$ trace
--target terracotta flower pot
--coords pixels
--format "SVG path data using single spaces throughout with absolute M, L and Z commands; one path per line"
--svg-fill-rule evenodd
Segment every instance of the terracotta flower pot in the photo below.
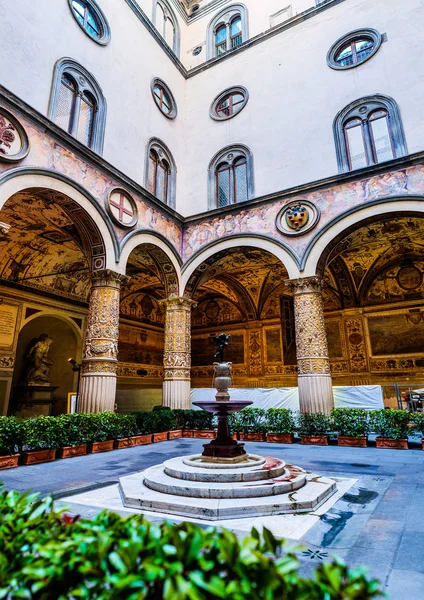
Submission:
M 169 440 L 182 438 L 183 436 L 183 430 L 181 429 L 179 430 L 175 430 L 169 431 Z
M 152 442 L 152 434 L 144 434 L 140 435 L 134 436 L 131 438 L 134 440 L 134 444 L 135 446 L 142 445 L 151 444 Z
M 56 456 L 56 449 L 49 449 L 47 450 L 42 450 L 22 452 L 19 460 L 20 464 L 25 465 L 29 465 L 42 463 L 54 461 Z
M 376 448 L 403 449 L 408 450 L 408 438 L 401 439 L 387 438 L 379 436 L 376 439 Z
M 344 436 L 338 435 L 338 446 L 344 446 L 355 447 L 366 448 L 367 446 L 368 437 L 366 436 L 355 437 L 349 436 Z
M 281 443 L 290 444 L 294 443 L 294 434 L 290 433 L 281 434 L 267 433 L 266 436 L 267 442 L 277 443 Z
M 261 433 L 248 433 L 240 432 L 239 435 L 239 439 L 243 441 L 262 441 L 262 442 L 266 440 L 265 434 Z
M 240 439 L 239 438 L 239 436 L 238 432 L 235 432 L 230 435 L 231 439 L 236 440 Z
M 109 441 L 93 442 L 87 445 L 87 453 L 98 453 L 113 450 L 114 440 L 107 440 Z
M 87 454 L 87 448 L 86 444 L 75 446 L 67 446 L 60 448 L 57 452 L 57 458 L 63 459 L 73 457 L 82 456 Z
M 162 442 L 167 440 L 168 438 L 168 431 L 164 432 L 156 433 L 153 433 L 153 442 Z
M 128 438 L 123 438 L 115 439 L 114 441 L 113 448 L 116 449 L 121 449 L 131 447 L 135 445 L 133 437 L 126 437 Z
M 183 438 L 193 438 L 194 436 L 195 430 L 183 430 Z
M 211 439 L 215 438 L 215 431 L 213 430 L 194 430 L 194 436 L 195 438 L 206 439 Z
M 18 454 L 14 454 L 16 455 L 0 456 L 0 470 L 6 469 L 13 468 L 18 466 L 18 462 L 20 455 Z
M 301 435 L 301 444 L 308 445 L 323 445 L 327 446 L 329 443 L 329 436 L 327 435 L 317 435 L 311 436 Z
M 421 440 L 422 444 L 422 449 L 424 452 L 424 438 Z

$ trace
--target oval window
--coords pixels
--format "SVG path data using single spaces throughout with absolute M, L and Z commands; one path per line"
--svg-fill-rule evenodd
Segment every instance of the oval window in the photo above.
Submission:
M 152 83 L 152 87 L 151 87 L 153 98 L 160 111 L 168 118 L 172 119 L 176 117 L 177 111 L 176 103 L 172 94 L 169 89 L 164 82 L 158 79 L 154 79 Z
M 110 39 L 110 29 L 106 19 L 102 11 L 94 0 L 68 0 L 72 13 L 80 27 L 95 41 L 103 45 L 108 43 Z
M 355 67 L 367 60 L 377 52 L 381 44 L 381 36 L 377 31 L 370 29 L 364 29 L 349 33 L 338 40 L 331 48 L 327 56 L 327 62 L 331 68 L 341 70 Z
M 248 101 L 248 92 L 244 87 L 238 86 L 223 91 L 223 92 L 216 97 L 211 106 L 210 115 L 214 120 L 224 120 L 232 118 L 242 110 Z

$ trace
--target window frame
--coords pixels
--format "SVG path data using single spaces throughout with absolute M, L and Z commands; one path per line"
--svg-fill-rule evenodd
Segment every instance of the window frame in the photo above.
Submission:
M 254 198 L 254 184 L 253 157 L 249 147 L 242 145 L 233 145 L 225 148 L 220 151 L 214 156 L 209 165 L 208 172 L 208 210 L 219 210 L 245 202 Z M 228 164 L 226 169 L 221 168 L 220 171 L 229 170 L 229 201 L 227 205 L 223 207 L 219 207 L 218 190 L 218 168 Z M 241 160 L 245 160 L 246 168 L 247 198 L 245 200 L 237 201 L 237 194 L 235 172 L 235 168 L 237 164 L 241 165 Z
M 97 81 L 92 74 L 87 71 L 84 67 L 71 58 L 63 58 L 58 61 L 54 68 L 51 92 L 48 113 L 48 118 L 79 143 L 100 155 L 103 150 L 107 109 L 106 101 L 102 91 Z M 76 87 L 76 98 L 80 97 L 80 101 L 85 93 L 94 98 L 95 104 L 91 129 L 91 143 L 87 146 L 78 140 L 76 136 L 78 128 L 80 109 L 76 118 L 75 113 L 75 104 L 72 108 L 69 124 L 67 129 L 63 129 L 56 121 L 59 100 L 62 83 L 62 78 L 66 75 L 71 79 Z M 72 133 L 68 130 L 71 129 Z
M 152 15 L 152 21 L 155 28 L 166 46 L 173 51 L 176 56 L 179 57 L 180 51 L 180 37 L 181 37 L 179 24 L 174 12 L 169 4 L 166 0 L 154 0 Z M 167 43 L 165 35 L 166 31 L 166 22 L 168 18 L 172 22 L 174 30 L 172 47 Z M 158 22 L 157 24 L 158 12 L 157 8 L 159 4 L 164 16 L 164 22 L 159 29 Z
M 340 173 L 353 172 L 361 169 L 383 164 L 408 154 L 399 108 L 393 98 L 377 94 L 358 99 L 351 103 L 336 115 L 333 124 L 333 130 L 335 142 L 338 167 Z M 394 154 L 393 158 L 378 162 L 377 157 L 370 118 L 376 111 L 385 111 L 392 150 Z M 360 119 L 366 159 L 368 164 L 365 166 L 352 169 L 348 141 L 346 133 L 348 123 L 356 119 Z
M 249 39 L 248 32 L 248 13 L 244 4 L 238 3 L 228 6 L 217 13 L 209 23 L 207 29 L 207 40 L 206 44 L 207 54 L 207 60 L 215 58 L 218 59 L 231 51 L 235 51 L 245 43 Z M 241 31 L 242 43 L 232 47 L 231 25 L 236 18 L 241 18 Z M 226 49 L 219 54 L 216 53 L 216 33 L 219 28 L 224 26 L 226 27 Z
M 225 121 L 233 118 L 237 116 L 245 107 L 249 99 L 249 94 L 247 89 L 243 86 L 238 85 L 227 88 L 217 95 L 211 104 L 209 112 L 211 118 L 216 121 Z M 219 105 L 227 96 L 238 94 L 243 95 L 243 100 L 244 101 L 240 102 L 241 106 L 238 110 L 230 115 L 220 115 L 217 110 Z
M 94 15 L 100 27 L 100 31 L 101 35 L 98 38 L 90 34 L 84 25 L 78 19 L 72 5 L 72 0 L 68 0 L 68 5 L 74 19 L 82 31 L 92 40 L 101 46 L 105 46 L 110 42 L 111 36 L 111 29 L 104 13 L 96 1 L 97 0 L 78 0 L 88 8 Z
M 170 89 L 167 85 L 162 79 L 158 78 L 154 78 L 151 83 L 151 91 L 154 102 L 156 106 L 162 115 L 171 120 L 175 119 L 178 113 L 178 108 L 174 97 Z M 165 113 L 159 105 L 163 103 L 161 99 L 159 104 L 157 100 L 157 95 L 154 88 L 157 86 L 161 88 L 169 98 L 171 104 L 169 113 Z
M 378 51 L 383 41 L 383 35 L 376 30 L 371 28 L 361 28 L 350 32 L 341 37 L 332 45 L 327 54 L 326 60 L 329 67 L 335 70 L 343 71 L 359 67 L 373 57 Z M 364 38 L 370 38 L 374 45 L 372 50 L 365 58 L 350 65 L 340 65 L 336 60 L 337 55 L 339 54 L 343 47 L 358 40 Z
M 157 201 L 167 205 L 174 209 L 176 204 L 176 179 L 177 171 L 175 162 L 171 153 L 167 146 L 162 141 L 157 138 L 151 138 L 148 143 L 146 149 L 145 176 L 145 187 L 148 192 L 149 190 L 149 182 L 150 156 L 153 151 L 159 159 L 155 163 L 155 171 L 154 175 L 155 189 L 156 193 L 150 192 L 157 200 Z M 157 191 L 157 187 L 159 167 L 159 162 L 163 162 L 167 163 L 168 167 L 166 182 L 167 189 L 166 192 L 166 201 L 162 200 L 156 195 Z

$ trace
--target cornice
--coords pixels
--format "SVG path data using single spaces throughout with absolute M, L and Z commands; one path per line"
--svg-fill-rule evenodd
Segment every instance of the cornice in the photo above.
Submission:
M 142 197 L 144 201 L 153 207 L 163 212 L 181 226 L 183 223 L 183 217 L 167 205 L 159 201 L 148 191 L 118 169 L 76 139 L 49 119 L 5 88 L 0 85 L 0 101 L 8 108 L 20 112 L 25 118 L 34 123 L 47 134 L 71 151 L 81 159 L 92 164 L 110 178 L 116 180 L 119 184 L 130 192 L 134 193 Z

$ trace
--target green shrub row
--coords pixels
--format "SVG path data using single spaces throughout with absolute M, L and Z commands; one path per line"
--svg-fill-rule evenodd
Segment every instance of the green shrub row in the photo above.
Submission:
M 337 433 L 343 436 L 358 437 L 368 435 L 371 431 L 383 437 L 398 439 L 405 438 L 414 431 L 419 432 L 424 436 L 424 415 L 420 413 L 412 414 L 405 410 L 385 409 L 368 411 L 364 409 L 344 408 L 337 408 L 332 410 L 330 415 L 319 413 L 305 413 L 295 414 L 287 409 L 274 409 L 247 408 L 230 416 L 230 424 L 232 431 L 247 433 L 262 433 L 287 434 L 296 433 L 307 436 L 322 435 L 330 433 Z
M 348 569 L 343 562 L 334 558 L 323 564 L 307 579 L 299 575 L 296 553 L 301 547 L 287 550 L 285 542 L 277 539 L 265 528 L 261 536 L 254 528 L 243 541 L 228 530 L 211 528 L 203 529 L 194 524 L 151 523 L 139 515 L 123 518 L 114 513 L 102 512 L 90 520 L 72 517 L 54 509 L 52 499 L 4 491 L 0 487 L 0 599 L 67 600 L 74 599 L 99 600 L 369 600 L 384 596 L 377 581 L 367 579 L 363 568 Z

